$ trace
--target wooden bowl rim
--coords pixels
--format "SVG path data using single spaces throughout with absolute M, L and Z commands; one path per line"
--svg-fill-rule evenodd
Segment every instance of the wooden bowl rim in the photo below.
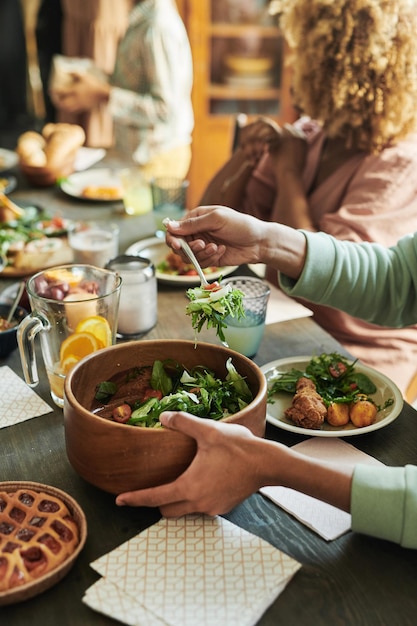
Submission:
M 62 500 L 67 506 L 79 527 L 79 542 L 74 551 L 67 559 L 56 568 L 52 570 L 35 580 L 9 590 L 0 592 L 0 606 L 22 602 L 42 593 L 56 584 L 68 573 L 86 543 L 87 535 L 87 522 L 86 517 L 82 509 L 76 500 L 67 493 L 56 487 L 41 483 L 30 481 L 2 481 L 0 484 L 0 491 L 11 492 L 21 489 L 27 489 L 48 494 L 56 497 Z
M 172 344 L 181 345 L 194 346 L 195 342 L 191 340 L 167 339 L 156 339 L 152 340 L 138 340 L 114 345 L 88 355 L 79 361 L 73 368 L 66 377 L 64 385 L 64 417 L 65 415 L 65 404 L 68 404 L 73 410 L 77 410 L 83 418 L 93 420 L 100 420 L 104 428 L 115 429 L 123 429 L 126 433 L 126 428 L 143 434 L 148 433 L 147 437 L 153 433 L 158 433 L 158 436 L 169 436 L 173 434 L 169 429 L 161 428 L 139 428 L 133 425 L 124 424 L 104 419 L 100 416 L 93 413 L 81 405 L 77 399 L 72 389 L 72 382 L 79 369 L 87 366 L 88 362 L 105 353 L 133 348 L 138 345 Z M 227 422 L 237 416 L 244 416 L 247 412 L 252 410 L 256 400 L 256 404 L 263 398 L 267 391 L 267 385 L 266 380 L 259 366 L 245 356 L 239 353 L 222 346 L 205 342 L 198 342 L 198 344 L 204 348 L 219 350 L 227 355 L 232 357 L 232 362 L 234 356 L 244 360 L 256 372 L 259 382 L 259 390 L 250 403 L 245 407 L 236 413 L 221 420 Z

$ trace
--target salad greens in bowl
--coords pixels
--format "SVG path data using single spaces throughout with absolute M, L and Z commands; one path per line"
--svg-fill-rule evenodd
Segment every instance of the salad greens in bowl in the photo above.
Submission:
M 159 416 L 163 410 L 184 410 L 205 419 L 212 419 L 241 424 L 247 427 L 257 436 L 263 436 L 265 431 L 267 391 L 266 381 L 259 367 L 249 359 L 222 346 L 207 343 L 182 340 L 142 340 L 120 344 L 103 349 L 81 360 L 68 374 L 65 381 L 64 422 L 67 454 L 72 467 L 88 482 L 106 491 L 114 494 L 170 482 L 183 472 L 193 459 L 196 449 L 194 440 L 181 433 L 160 427 Z

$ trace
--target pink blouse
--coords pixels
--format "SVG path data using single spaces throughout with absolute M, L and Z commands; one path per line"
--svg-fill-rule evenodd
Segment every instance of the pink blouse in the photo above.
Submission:
M 303 174 L 303 183 L 315 228 L 343 240 L 377 242 L 388 247 L 396 243 L 399 238 L 408 233 L 417 231 L 417 133 L 396 145 L 385 149 L 380 155 L 357 154 L 352 157 L 311 192 L 309 191 L 315 178 L 323 146 L 325 135 L 318 125 L 304 118 L 297 122 L 306 133 L 308 144 L 306 164 Z M 309 305 L 316 321 L 344 345 L 347 350 L 367 364 L 383 372 L 398 384 L 403 393 L 417 369 L 417 326 L 400 329 L 390 329 L 369 324 L 329 307 Z M 246 189 L 246 194 L 241 210 L 268 221 L 280 221 L 272 209 L 277 191 L 271 158 L 266 155 L 253 173 Z

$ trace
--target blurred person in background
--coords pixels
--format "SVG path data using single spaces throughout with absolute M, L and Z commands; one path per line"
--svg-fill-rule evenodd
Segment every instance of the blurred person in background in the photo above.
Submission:
M 401 236 L 417 230 L 417 10 L 414 0 L 275 0 L 271 5 L 279 14 L 280 27 L 290 46 L 294 105 L 304 115 L 295 123 L 281 128 L 273 120 L 259 119 L 240 130 L 240 146 L 208 185 L 199 204 L 223 204 L 264 220 L 313 231 L 323 231 L 343 240 L 376 242 L 388 246 L 393 245 Z M 333 335 L 350 353 L 389 376 L 405 393 L 416 369 L 417 359 L 417 327 L 384 329 L 323 305 L 308 305 L 314 311 L 314 320 Z M 266 277 L 276 284 L 276 272 L 267 269 Z
M 113 122 L 111 114 L 105 102 L 97 102 L 90 110 L 73 113 L 58 109 L 52 103 L 48 89 L 52 72 L 54 55 L 59 54 L 73 58 L 91 59 L 97 68 L 106 74 L 111 74 L 114 68 L 117 47 L 126 30 L 129 11 L 133 0 L 42 0 L 38 14 L 36 33 L 40 69 L 43 83 L 47 121 L 74 123 L 82 126 L 86 134 L 86 146 L 107 147 L 113 145 Z
M 56 122 L 56 110 L 50 99 L 48 88 L 54 54 L 62 54 L 62 11 L 61 0 L 41 0 L 37 15 L 35 33 L 39 68 L 42 85 L 43 94 L 45 109 L 45 123 L 52 122 Z
M 85 112 L 100 104 L 108 107 L 114 121 L 115 143 L 117 149 L 132 157 L 146 176 L 186 178 L 191 159 L 191 135 L 194 121 L 191 99 L 193 73 L 191 51 L 187 34 L 174 0 L 136 0 L 129 14 L 128 27 L 118 47 L 114 70 L 108 82 L 89 73 L 73 75 L 74 82 L 67 87 L 51 90 L 52 101 L 59 110 L 74 114 Z
M 1 0 L 0 5 L 0 128 L 3 136 L 3 130 L 8 131 L 19 126 L 28 117 L 27 86 L 27 60 L 23 19 L 20 2 L 16 0 Z M 6 147 L 7 139 L 2 142 L 2 147 Z

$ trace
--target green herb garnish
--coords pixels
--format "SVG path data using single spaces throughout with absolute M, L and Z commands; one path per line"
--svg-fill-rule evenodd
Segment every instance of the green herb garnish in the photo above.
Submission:
M 107 401 L 116 393 L 118 388 L 115 382 L 105 381 L 97 384 L 96 390 L 95 399 L 101 401 Z
M 187 290 L 187 295 L 191 301 L 186 308 L 186 314 L 191 316 L 193 328 L 196 336 L 206 324 L 207 329 L 214 328 L 219 339 L 224 342 L 225 340 L 223 329 L 227 327 L 225 320 L 228 316 L 240 318 L 245 317 L 245 313 L 243 305 L 243 300 L 244 294 L 239 289 L 234 289 L 228 284 L 223 286 L 218 283 L 214 283 L 207 287 L 201 286 Z

